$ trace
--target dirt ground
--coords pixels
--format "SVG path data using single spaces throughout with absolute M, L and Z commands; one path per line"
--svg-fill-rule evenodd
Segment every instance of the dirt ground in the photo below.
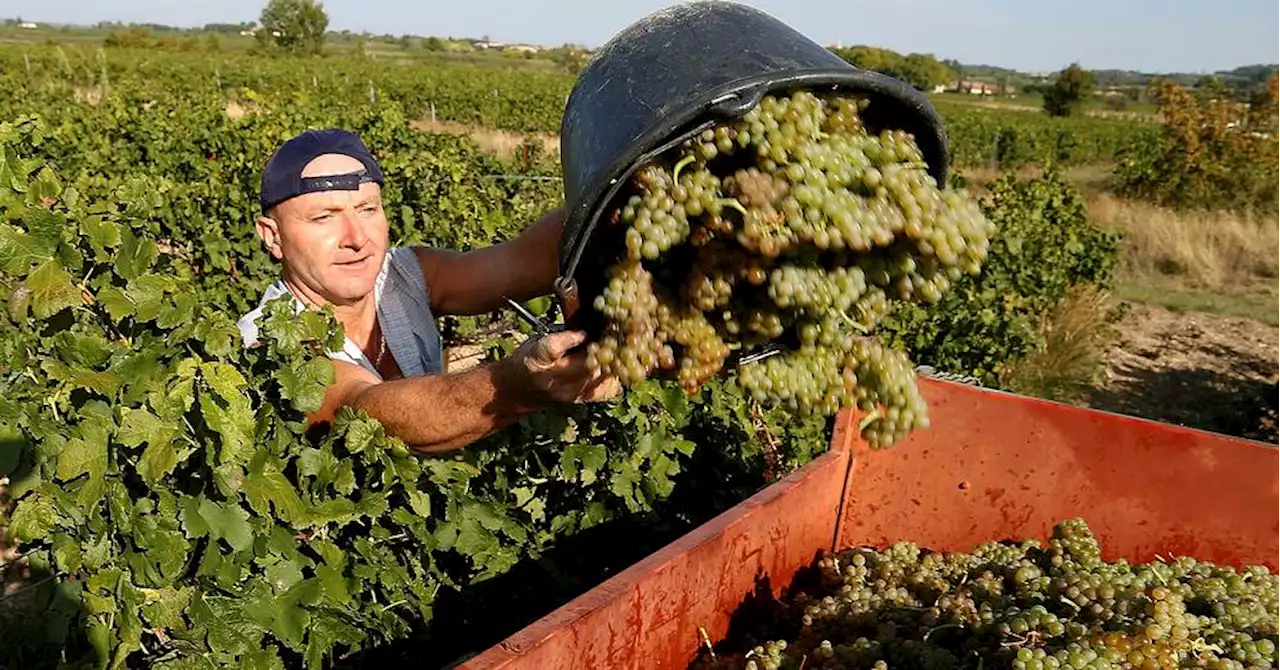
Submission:
M 1095 408 L 1269 442 L 1277 443 L 1277 372 L 1280 367 L 1280 330 L 1250 319 L 1191 312 L 1180 313 L 1141 303 L 1130 303 L 1128 312 L 1117 325 L 1119 335 L 1109 351 L 1109 381 L 1087 400 Z

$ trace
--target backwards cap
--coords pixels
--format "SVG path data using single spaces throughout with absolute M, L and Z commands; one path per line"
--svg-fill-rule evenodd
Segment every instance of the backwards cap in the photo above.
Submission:
M 359 190 L 360 184 L 368 182 L 383 183 L 383 174 L 379 164 L 358 137 L 347 131 L 339 129 L 307 130 L 285 142 L 272 156 L 264 169 L 260 194 L 260 204 L 264 212 L 274 206 L 291 198 L 308 193 L 331 190 Z M 341 154 L 357 159 L 364 165 L 363 169 L 356 172 L 338 175 L 311 177 L 303 177 L 302 172 L 306 165 L 316 158 L 326 154 Z

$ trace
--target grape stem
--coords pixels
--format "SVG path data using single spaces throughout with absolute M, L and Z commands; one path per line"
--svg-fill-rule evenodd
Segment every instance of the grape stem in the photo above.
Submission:
M 1191 650 L 1196 653 L 1198 657 L 1203 657 L 1204 653 L 1212 651 L 1220 656 L 1226 653 L 1218 644 L 1210 644 L 1206 642 L 1205 638 L 1200 637 L 1191 642 Z
M 776 474 L 778 462 L 778 441 L 771 433 L 767 424 L 762 417 L 759 404 L 753 400 L 750 409 L 750 414 L 758 437 L 764 445 L 765 475 L 766 480 L 772 480 Z
M 869 413 L 860 421 L 859 426 L 860 431 L 864 430 L 874 421 L 882 417 L 882 412 L 878 408 L 873 410 Z
M 927 642 L 930 635 L 934 632 L 945 629 L 952 628 L 960 628 L 963 626 L 958 623 L 949 623 L 947 624 L 943 624 L 932 628 L 924 634 L 923 641 Z
M 869 328 L 853 319 L 847 312 L 838 312 L 843 319 L 852 327 L 860 333 L 865 334 L 869 332 Z
M 701 645 L 706 647 L 712 660 L 716 660 L 716 657 L 713 645 L 708 635 L 705 630 L 705 628 L 700 626 L 698 630 L 702 641 Z
M 717 201 L 721 206 L 735 209 L 745 216 L 749 214 L 740 202 L 733 198 L 724 198 Z
M 672 182 L 678 184 L 678 180 L 679 174 L 683 167 L 693 162 L 695 158 L 692 154 L 683 158 L 675 164 L 673 171 Z

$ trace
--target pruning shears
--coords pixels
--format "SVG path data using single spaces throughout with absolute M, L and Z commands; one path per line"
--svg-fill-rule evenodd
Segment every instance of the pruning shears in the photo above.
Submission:
M 503 299 L 512 310 L 525 322 L 530 325 L 537 337 L 544 337 L 553 333 L 565 331 L 566 324 L 554 323 L 549 325 L 532 313 L 520 303 L 504 295 Z M 736 361 L 736 365 L 740 367 L 758 362 L 778 354 L 784 353 L 785 349 L 774 343 L 769 343 L 750 353 L 740 356 Z
M 778 345 L 770 343 L 750 353 L 742 355 L 737 359 L 736 364 L 739 367 L 752 364 L 763 360 L 778 354 L 784 353 L 784 349 Z
M 557 323 L 548 325 L 538 317 L 532 313 L 520 303 L 504 296 L 503 300 L 507 303 L 510 308 L 524 321 L 531 326 L 538 337 L 544 337 L 550 334 L 566 330 L 566 325 Z

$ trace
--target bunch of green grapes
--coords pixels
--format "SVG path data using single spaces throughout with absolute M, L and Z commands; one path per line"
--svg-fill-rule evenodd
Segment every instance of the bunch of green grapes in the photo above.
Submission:
M 912 135 L 899 130 L 870 131 L 862 121 L 866 100 L 802 90 L 768 97 L 739 118 L 709 128 L 636 171 L 608 219 L 624 248 L 610 270 L 608 284 L 592 304 L 605 320 L 602 335 L 590 345 L 589 365 L 630 385 L 654 376 L 670 376 L 690 392 L 732 364 L 746 393 L 759 402 L 783 405 L 799 413 L 831 413 L 855 404 L 865 412 L 861 434 L 875 446 L 888 446 L 929 423 L 909 359 L 876 339 L 879 321 L 903 301 L 938 301 L 957 279 L 980 271 L 994 228 L 976 201 L 962 191 L 942 188 L 930 175 Z M 736 364 L 733 352 L 748 353 L 767 344 L 782 353 L 748 364 Z
M 761 630 L 739 631 L 733 643 L 745 652 L 700 655 L 691 670 L 861 670 L 969 668 L 1011 668 L 1015 670 L 1171 670 L 1182 668 L 1249 670 L 1278 667 L 1279 578 L 1262 566 L 1237 568 L 1181 557 L 1146 564 L 1104 560 L 1097 540 L 1082 518 L 1060 522 L 1047 544 L 1032 539 L 1016 543 L 987 543 L 965 553 L 934 553 L 904 541 L 881 550 L 866 548 L 846 549 L 818 560 L 818 590 L 798 593 L 775 609 L 777 620 L 757 623 Z

